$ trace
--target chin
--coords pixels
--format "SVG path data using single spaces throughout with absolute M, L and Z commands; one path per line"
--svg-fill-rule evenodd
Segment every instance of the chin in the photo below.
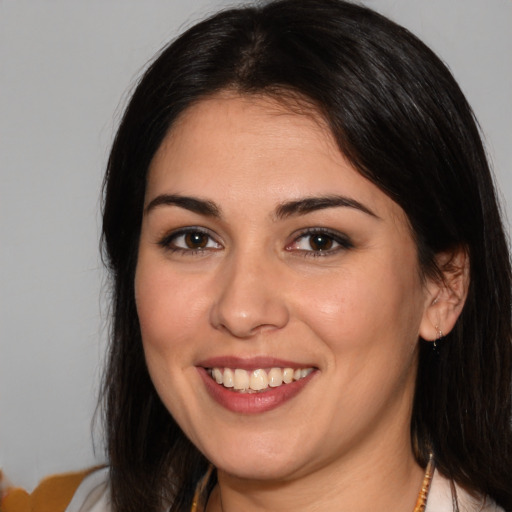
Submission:
M 249 446 L 253 443 L 242 442 L 238 443 L 225 443 L 216 445 L 225 447 L 220 454 L 216 449 L 208 457 L 217 469 L 237 478 L 253 480 L 287 480 L 305 464 L 299 461 L 307 457 L 297 452 L 296 448 L 289 446 L 285 446 L 285 442 L 277 441 L 273 443 L 268 443 L 264 446 Z
M 267 462 L 261 459 L 258 461 L 252 461 L 249 463 L 246 461 L 227 461 L 221 460 L 219 464 L 215 464 L 217 470 L 239 479 L 258 481 L 281 481 L 289 479 L 292 476 L 294 468 L 287 465 L 286 468 L 280 460 L 279 462 L 271 461 Z

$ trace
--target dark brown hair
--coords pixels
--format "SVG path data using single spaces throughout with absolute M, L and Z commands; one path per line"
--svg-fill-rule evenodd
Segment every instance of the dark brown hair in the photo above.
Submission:
M 206 469 L 207 461 L 189 441 L 162 404 L 150 380 L 144 358 L 134 296 L 134 277 L 148 165 L 179 114 L 203 97 L 228 88 L 243 94 L 296 95 L 311 103 L 327 121 L 341 149 L 356 169 L 401 206 L 407 215 L 416 240 L 421 268 L 428 274 L 437 274 L 435 254 L 463 246 L 470 258 L 470 287 L 465 307 L 453 331 L 446 338 L 437 355 L 422 341 L 411 430 L 419 463 L 424 464 L 429 450 L 433 448 L 439 470 L 462 485 L 490 496 L 507 510 L 512 510 L 511 345 L 511 277 L 509 256 L 490 171 L 472 110 L 447 68 L 426 46 L 405 29 L 366 8 L 339 0 L 281 0 L 252 7 L 226 10 L 192 27 L 160 53 L 141 79 L 124 114 L 111 152 L 104 184 L 103 233 L 104 255 L 113 280 L 113 318 L 109 357 L 104 386 L 105 419 L 114 511 L 156 511 L 165 502 L 172 503 L 171 511 L 188 510 L 196 481 Z

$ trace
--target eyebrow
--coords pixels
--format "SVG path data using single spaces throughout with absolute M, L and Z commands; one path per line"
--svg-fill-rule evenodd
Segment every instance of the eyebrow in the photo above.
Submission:
M 283 203 L 278 206 L 275 211 L 275 215 L 277 219 L 283 219 L 292 216 L 306 214 L 315 211 L 329 208 L 340 207 L 346 207 L 356 209 L 379 220 L 377 215 L 367 207 L 358 201 L 348 197 L 337 195 L 328 195 L 330 196 L 312 197 L 308 197 Z
M 276 207 L 274 215 L 277 220 L 286 218 L 291 216 L 308 214 L 314 211 L 330 208 L 339 207 L 344 207 L 353 208 L 373 217 L 379 219 L 379 217 L 367 207 L 361 203 L 351 198 L 337 195 L 329 195 L 331 196 L 309 197 L 282 203 Z M 153 199 L 145 208 L 145 215 L 158 207 L 163 206 L 176 206 L 204 216 L 219 218 L 221 217 L 221 208 L 212 201 L 189 196 L 184 196 L 177 194 L 161 194 Z
M 193 197 L 176 194 L 161 194 L 154 198 L 145 208 L 144 213 L 147 214 L 156 208 L 162 206 L 177 206 L 201 215 L 218 218 L 221 217 L 221 210 L 214 202 Z

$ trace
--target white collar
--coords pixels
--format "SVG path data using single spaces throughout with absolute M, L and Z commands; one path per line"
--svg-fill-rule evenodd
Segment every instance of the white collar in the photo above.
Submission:
M 425 512 L 452 512 L 457 509 L 453 506 L 455 501 L 460 512 L 505 512 L 501 508 L 496 505 L 491 499 L 471 496 L 468 492 L 456 484 L 452 484 L 450 480 L 446 478 L 437 471 L 435 471 L 431 485 L 426 507 Z

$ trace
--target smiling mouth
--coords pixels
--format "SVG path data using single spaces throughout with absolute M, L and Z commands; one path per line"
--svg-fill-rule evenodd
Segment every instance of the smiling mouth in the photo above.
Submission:
M 206 369 L 211 378 L 223 387 L 239 393 L 260 393 L 283 386 L 302 379 L 306 377 L 313 372 L 314 368 L 282 368 L 276 367 L 268 369 L 261 368 L 250 371 L 243 369 L 238 369 L 213 367 Z

